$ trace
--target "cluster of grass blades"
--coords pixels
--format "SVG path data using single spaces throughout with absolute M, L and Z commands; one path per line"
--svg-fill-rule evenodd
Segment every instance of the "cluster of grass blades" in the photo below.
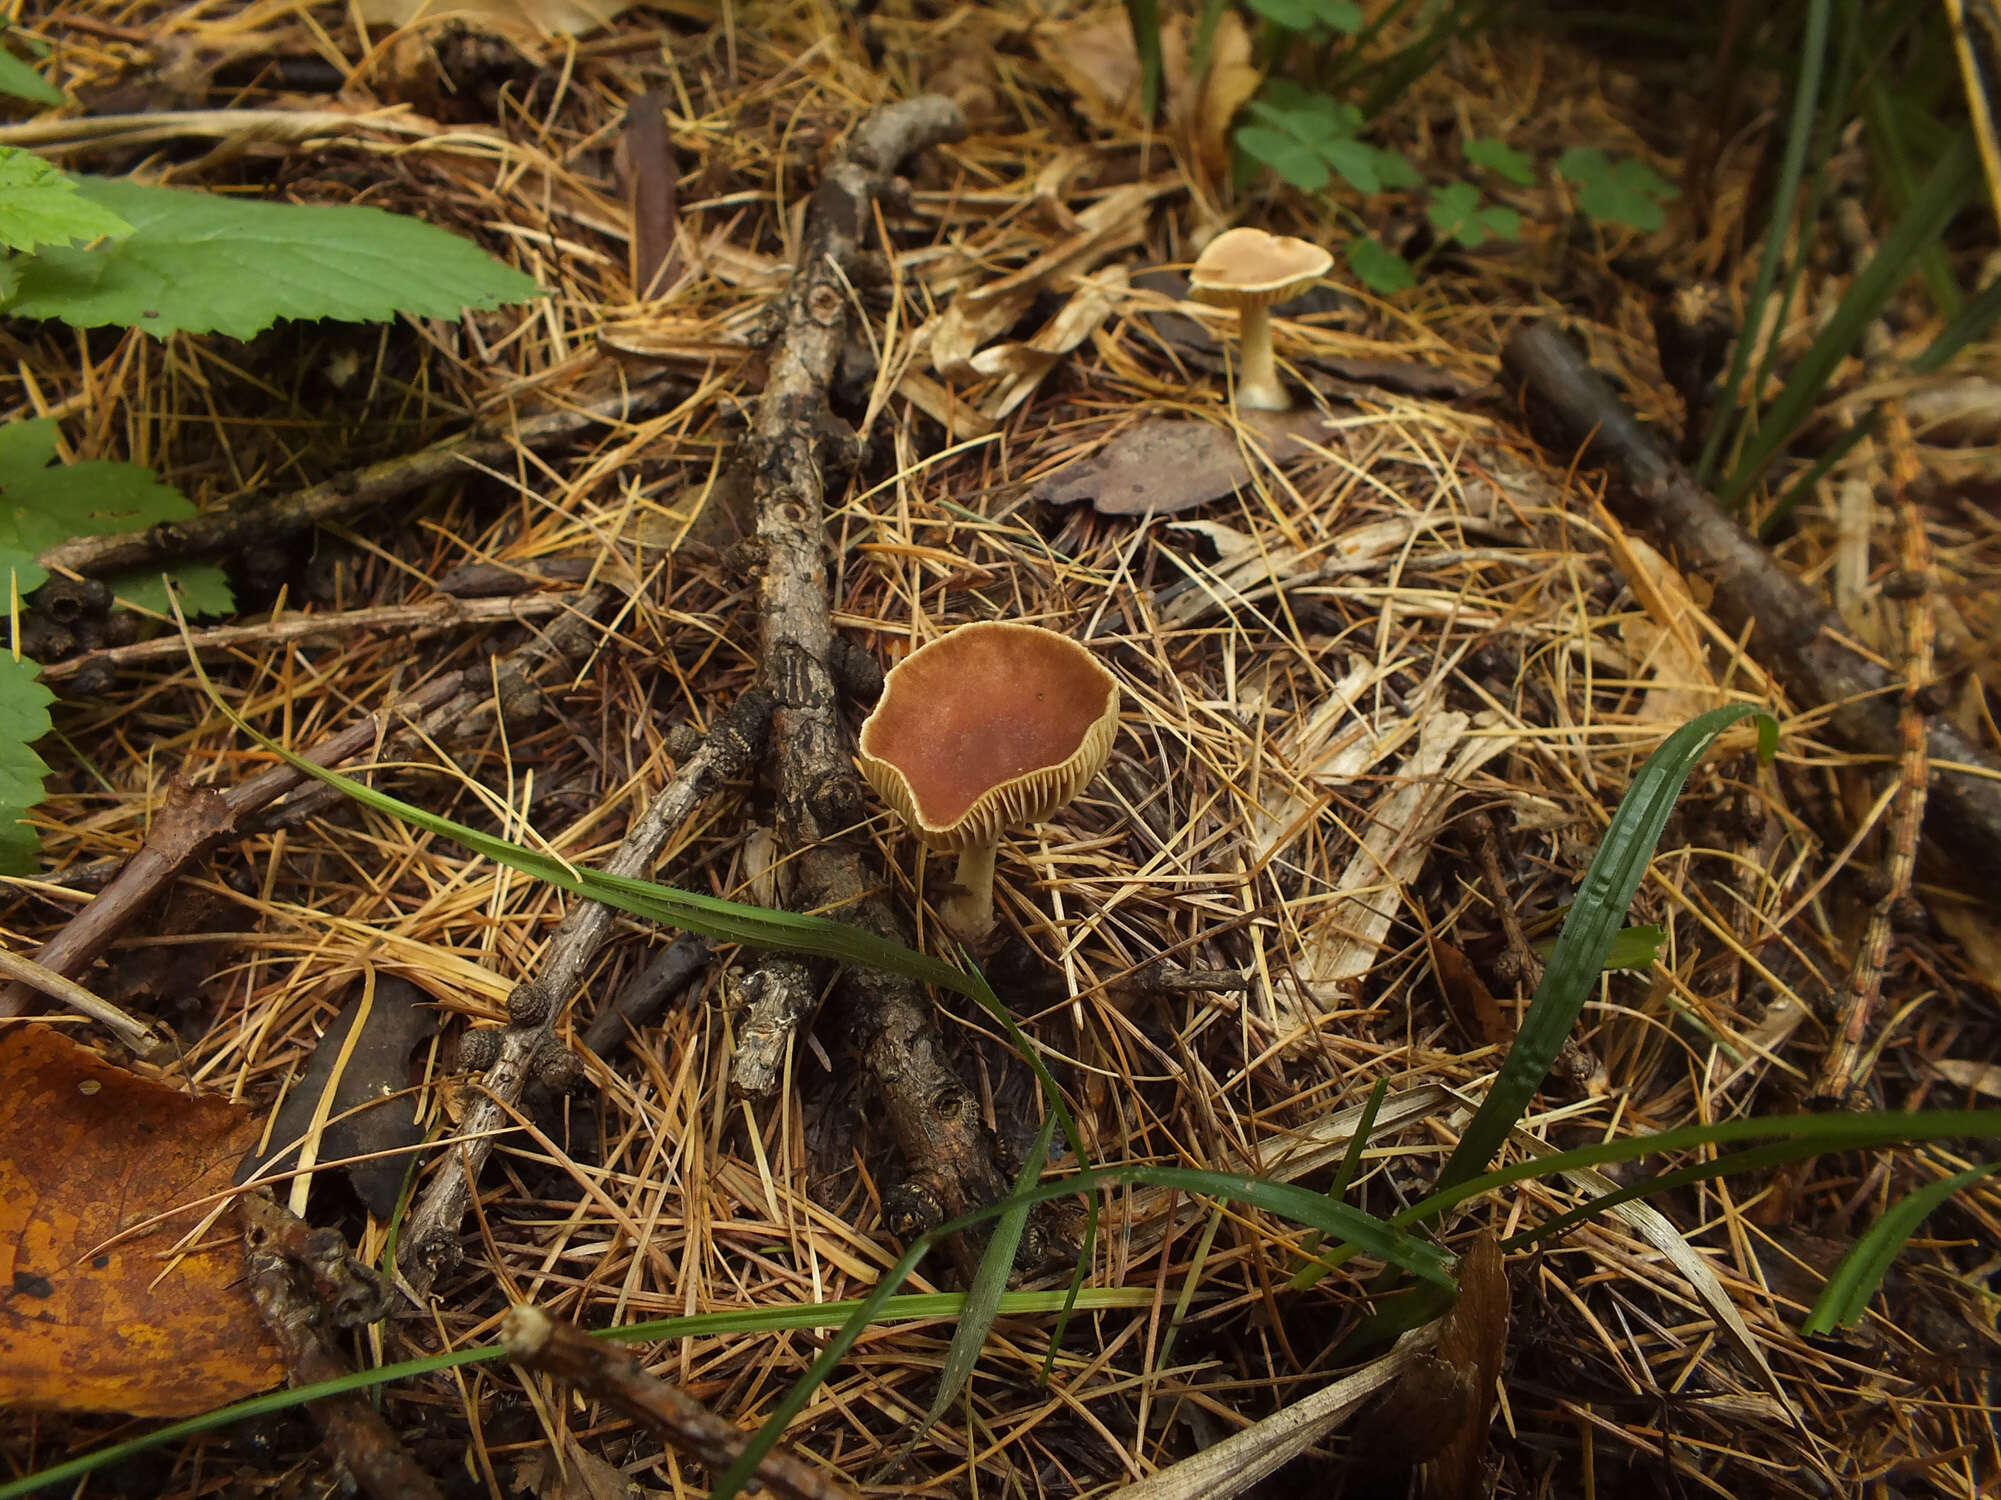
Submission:
M 1807 256 L 1831 189 L 1827 173 L 1836 142 L 1858 122 L 1872 173 L 1895 217 L 1892 226 L 1770 400 L 1757 398 L 1775 378 L 1778 339 L 1757 352 L 1754 339 L 1739 337 L 1722 389 L 1745 400 L 1720 404 L 1705 435 L 1695 477 L 1728 505 L 1742 509 L 1810 422 L 1839 366 L 1859 349 L 1866 329 L 1915 276 L 1946 327 L 1901 373 L 1932 374 L 2001 318 L 2001 282 L 1967 295 L 1944 253 L 1947 229 L 1980 192 L 1982 154 L 1996 150 L 1983 108 L 1962 123 L 1963 104 L 1981 91 L 1978 78 L 1965 79 L 1966 94 L 1955 100 L 1954 42 L 1944 8 L 1888 5 L 1881 0 L 1801 0 L 1775 13 L 1772 25 L 1796 41 L 1779 54 L 1793 59 L 1792 103 L 1759 261 L 1745 308 L 1744 328 L 1784 327 L 1801 292 Z M 1760 529 L 1768 537 L 1782 527 L 1801 499 L 1876 425 L 1873 413 L 1836 436 L 1765 510 Z
M 1151 1304 L 1153 1287 L 1013 1293 L 1004 1288 L 1029 1210 L 1039 1202 L 1081 1194 L 1094 1204 L 1102 1187 L 1148 1185 L 1264 1211 L 1308 1228 L 1310 1257 L 1291 1284 L 1301 1290 L 1342 1260 L 1366 1254 L 1385 1266 L 1373 1332 L 1386 1333 L 1437 1314 L 1453 1297 L 1452 1258 L 1422 1233 L 1454 1207 L 1515 1182 L 1659 1154 L 1741 1147 L 1641 1179 L 1519 1232 L 1503 1248 L 1536 1246 L 1623 1202 L 1730 1175 L 1764 1171 L 1826 1153 L 2001 1135 L 2001 1111 L 1835 1114 L 1742 1119 L 1616 1140 L 1486 1169 L 1508 1134 L 1527 1112 L 1565 1037 L 1597 988 L 1616 937 L 1685 778 L 1721 733 L 1755 715 L 1761 759 L 1774 751 L 1777 722 L 1752 706 L 1734 705 L 1706 713 L 1669 737 L 1644 763 L 1605 831 L 1513 1046 L 1427 1197 L 1387 1221 L 1343 1202 L 1374 1119 L 1368 1110 L 1330 1193 L 1219 1172 L 1144 1166 L 1093 1167 L 1076 1145 L 1070 1169 L 1044 1177 L 1044 1160 L 1058 1126 L 1076 1143 L 1074 1128 L 1048 1073 L 978 973 L 882 941 L 836 922 L 715 900 L 647 882 L 610 878 L 433 815 L 337 773 L 309 765 L 262 737 L 268 747 L 357 800 L 586 898 L 726 941 L 884 967 L 969 995 L 1003 1024 L 1047 1090 L 1049 1113 L 1010 1196 L 916 1238 L 866 1297 L 850 1301 L 671 1318 L 599 1332 L 603 1338 L 631 1341 L 802 1328 L 835 1328 L 827 1347 L 770 1412 L 712 1494 L 733 1496 L 861 1335 L 878 1324 L 905 1319 L 952 1319 L 956 1325 L 937 1399 L 896 1463 L 960 1394 L 998 1317 L 1056 1314 L 1051 1360 L 1070 1311 Z M 503 1357 L 500 1345 L 486 1345 L 362 1371 L 335 1381 L 257 1397 L 0 1485 L 0 1500 L 79 1478 L 102 1465 L 295 1403 Z M 1860 1238 L 1832 1277 L 1803 1331 L 1824 1332 L 1859 1320 L 1899 1249 L 1929 1212 L 1992 1169 L 1980 1165 L 1913 1191 Z M 899 1290 L 924 1257 L 948 1237 L 995 1222 L 972 1289 L 963 1294 L 906 1295 Z

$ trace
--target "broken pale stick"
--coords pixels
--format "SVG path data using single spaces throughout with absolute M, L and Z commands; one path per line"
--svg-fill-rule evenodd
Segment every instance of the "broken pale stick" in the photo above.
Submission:
M 1816 593 L 1782 566 L 1682 470 L 1637 422 L 1569 340 L 1551 324 L 1530 324 L 1508 340 L 1503 366 L 1558 418 L 1567 437 L 1610 462 L 1625 482 L 1611 497 L 1624 516 L 1646 527 L 1685 573 L 1702 577 L 1714 587 L 1710 612 L 1729 633 L 1748 632 L 1748 649 L 1803 706 L 1826 707 L 1829 734 L 1851 749 L 1894 763 L 1905 758 L 1899 698 L 1902 682 L 1847 644 L 1838 619 Z M 2001 880 L 2001 762 L 1947 719 L 1933 714 L 1926 721 L 1930 770 L 1926 837 L 1986 882 Z
M 492 1057 L 478 1059 L 485 1075 L 466 1107 L 445 1155 L 410 1216 L 398 1262 L 414 1290 L 427 1292 L 437 1273 L 459 1259 L 459 1230 L 475 1183 L 498 1133 L 507 1127 L 529 1081 L 560 1058 L 564 1069 L 573 1066 L 573 1057 L 554 1037 L 557 1021 L 586 978 L 617 914 L 610 906 L 579 899 L 553 934 L 536 977 L 515 987 L 507 1002 L 509 1025 L 502 1030 L 470 1033 L 469 1037 L 489 1037 Z M 754 687 L 715 720 L 703 742 L 633 824 L 603 869 L 616 876 L 645 877 L 666 840 L 719 784 L 757 763 L 769 724 L 770 696 Z M 462 1064 L 479 1055 L 462 1049 Z

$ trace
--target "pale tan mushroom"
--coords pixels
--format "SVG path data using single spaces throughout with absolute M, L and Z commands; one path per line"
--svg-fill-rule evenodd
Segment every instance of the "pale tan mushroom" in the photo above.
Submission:
M 992 885 L 997 846 L 1004 828 L 1043 820 L 1076 796 L 1104 767 L 1116 734 L 1119 696 L 1115 678 L 1090 650 L 1068 637 L 1040 627 L 1006 622 L 979 622 L 959 627 L 909 655 L 887 674 L 880 700 L 862 727 L 859 740 L 860 768 L 874 788 L 928 848 L 959 854 L 955 888 L 938 910 L 945 927 L 963 941 L 976 942 L 994 928 Z
M 1324 276 L 1333 264 L 1329 251 L 1297 237 L 1277 236 L 1256 228 L 1242 227 L 1221 233 L 1207 245 L 1192 267 L 1188 278 L 1193 298 L 1207 303 L 1237 307 L 1240 316 L 1241 366 L 1236 395 L 1240 408 L 1281 411 L 1291 408 L 1290 397 L 1278 376 L 1270 329 L 1269 307 L 1296 295 Z

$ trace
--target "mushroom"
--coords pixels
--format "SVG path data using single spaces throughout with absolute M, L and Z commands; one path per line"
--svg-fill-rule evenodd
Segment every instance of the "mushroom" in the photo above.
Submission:
M 870 784 L 927 847 L 959 855 L 955 888 L 938 910 L 945 927 L 964 942 L 976 942 L 994 929 L 992 885 L 997 844 L 1005 827 L 1042 821 L 1077 795 L 1104 767 L 1116 734 L 1119 699 L 1116 679 L 1091 651 L 1068 637 L 1037 626 L 1007 622 L 978 622 L 959 627 L 910 654 L 887 674 L 880 700 L 859 733 L 859 762 Z
M 1333 264 L 1329 251 L 1297 237 L 1279 236 L 1249 226 L 1224 231 L 1208 244 L 1190 269 L 1191 295 L 1199 301 L 1238 308 L 1240 319 L 1241 369 L 1236 391 L 1239 407 L 1280 412 L 1290 408 L 1291 400 L 1277 373 L 1271 337 L 1269 307 L 1294 296 L 1325 275 Z

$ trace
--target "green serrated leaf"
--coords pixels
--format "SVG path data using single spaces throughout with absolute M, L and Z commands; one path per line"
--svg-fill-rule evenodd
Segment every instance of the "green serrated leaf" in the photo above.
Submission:
M 1486 237 L 1478 224 L 1479 192 L 1469 183 L 1455 182 L 1433 190 L 1426 211 L 1427 217 L 1441 238 L 1458 240 L 1470 248 L 1477 247 Z
M 43 105 L 58 106 L 65 102 L 63 92 L 47 81 L 27 62 L 0 48 L 0 93 Z
M 10 254 L 0 253 L 0 307 L 4 307 L 16 292 L 19 280 L 18 259 Z
M 115 212 L 92 200 L 82 189 L 82 181 L 63 172 L 33 153 L 16 148 L 0 146 L 0 248 L 30 252 L 43 247 L 68 246 L 70 242 L 131 233 L 131 226 Z
M 1371 235 L 1350 242 L 1346 249 L 1346 255 L 1350 268 L 1365 285 L 1380 295 L 1388 296 L 1408 289 L 1416 284 L 1415 273 L 1407 261 L 1385 247 Z
M 1328 165 L 1319 149 L 1293 135 L 1263 125 L 1244 125 L 1235 132 L 1235 144 L 1244 154 L 1267 167 L 1290 184 L 1308 192 L 1317 191 L 1326 185 L 1330 175 Z
M 194 515 L 195 506 L 140 465 L 98 460 L 51 466 L 56 444 L 56 423 L 51 419 L 33 419 L 0 426 L 0 582 L 11 567 L 20 593 L 28 593 L 45 581 L 48 574 L 33 560 L 42 551 L 78 536 L 116 534 Z
M 1469 164 L 1482 167 L 1519 186 L 1532 186 L 1534 182 L 1533 166 L 1529 156 L 1497 140 L 1472 139 L 1463 143 L 1462 154 Z
M 1369 144 L 1353 139 L 1337 139 L 1318 143 L 1318 151 L 1335 172 L 1359 192 L 1370 196 L 1380 192 L 1383 186 L 1378 167 L 1379 152 Z
M 218 332 L 246 340 L 281 318 L 379 321 L 401 313 L 455 320 L 464 310 L 526 300 L 543 293 L 533 279 L 491 258 L 471 242 L 422 221 L 366 207 L 255 202 L 109 179 L 80 178 L 80 190 L 90 201 L 132 223 L 132 234 L 94 250 L 51 249 L 23 268 L 20 289 L 9 310 L 16 315 L 61 319 L 79 327 L 126 324 L 162 337 L 173 331 Z
M 1480 221 L 1489 237 L 1506 240 L 1520 239 L 1521 221 L 1519 213 L 1514 209 L 1500 205 L 1489 205 L 1480 210 Z
M 1494 205 L 1482 205 L 1478 190 L 1469 183 L 1459 182 L 1434 190 L 1427 211 L 1427 216 L 1442 238 L 1455 239 L 1467 248 L 1476 248 L 1491 238 L 1514 238 L 1519 230 L 1519 216 L 1512 210 Z
M 1422 185 L 1424 181 L 1422 174 L 1399 152 L 1381 148 L 1374 148 L 1376 152 L 1376 171 L 1385 189 L 1411 189 Z
M 1663 203 L 1678 196 L 1676 190 L 1643 162 L 1629 158 L 1614 162 L 1596 148 L 1571 148 L 1557 160 L 1558 173 L 1579 186 L 1578 206 L 1587 216 L 1597 221 L 1622 224 L 1647 233 L 1659 228 L 1664 221 Z
M 55 696 L 38 680 L 38 664 L 0 650 L 0 875 L 34 874 L 39 868 L 39 841 L 33 830 L 20 816 L 41 801 L 48 767 L 31 746 L 52 728 L 48 708 Z
M 1247 112 L 1261 122 L 1309 141 L 1355 135 L 1365 122 L 1358 109 L 1326 94 L 1309 90 L 1281 78 L 1268 82 L 1258 98 L 1247 104 Z
M 165 574 L 158 572 L 122 575 L 107 580 L 117 602 L 160 615 L 172 615 L 170 599 L 177 600 L 182 613 L 190 618 L 228 615 L 235 611 L 235 599 L 224 568 L 214 563 L 191 563 Z

